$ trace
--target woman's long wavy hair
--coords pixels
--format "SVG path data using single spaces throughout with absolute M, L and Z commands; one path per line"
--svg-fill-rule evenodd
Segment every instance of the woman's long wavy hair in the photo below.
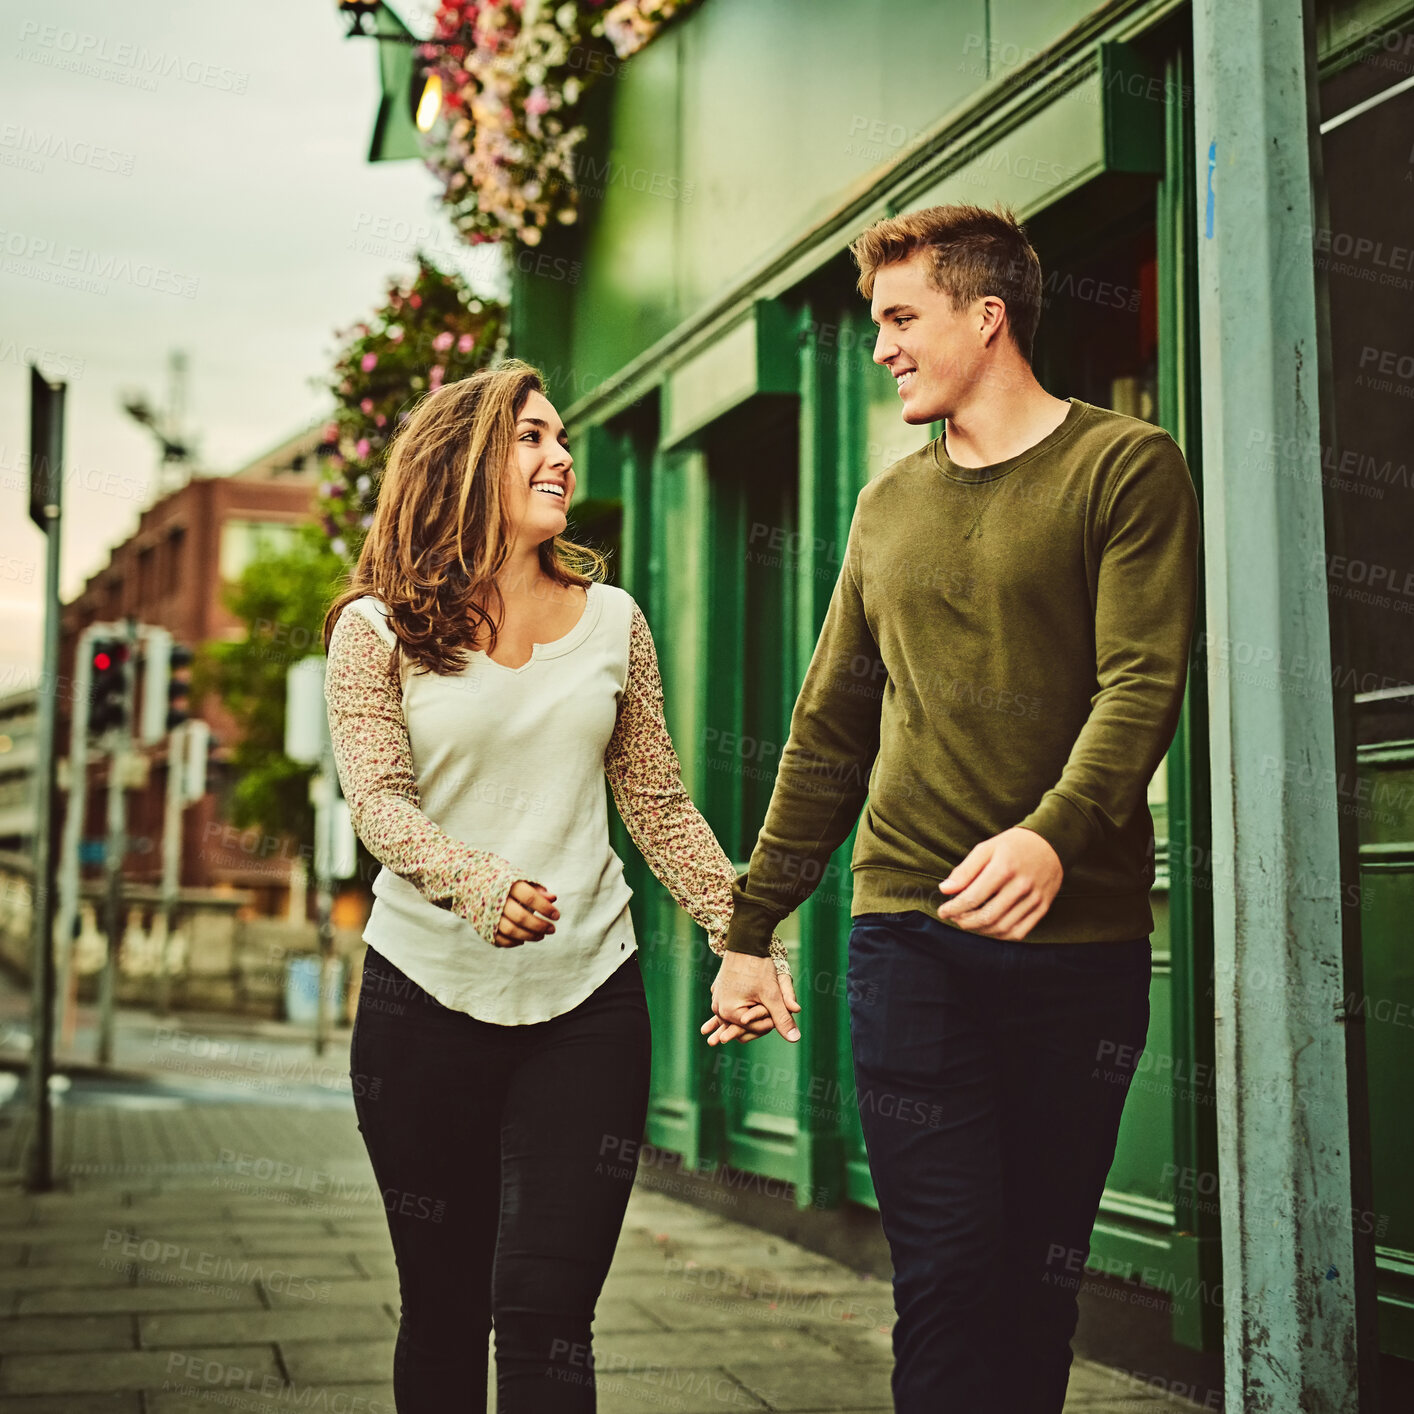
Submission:
M 363 595 L 375 595 L 388 607 L 390 624 L 399 639 L 388 672 L 397 681 L 402 652 L 424 671 L 441 674 L 460 672 L 466 665 L 466 649 L 494 649 L 506 607 L 494 577 L 506 564 L 514 543 L 503 483 L 515 457 L 517 422 L 531 393 L 545 391 L 540 372 L 520 360 L 509 360 L 442 387 L 421 400 L 397 433 L 391 446 L 372 523 L 347 586 L 327 610 L 322 633 L 326 650 L 343 607 Z M 604 578 L 606 561 L 598 551 L 557 534 L 539 546 L 539 561 L 544 573 L 561 586 L 584 585 Z

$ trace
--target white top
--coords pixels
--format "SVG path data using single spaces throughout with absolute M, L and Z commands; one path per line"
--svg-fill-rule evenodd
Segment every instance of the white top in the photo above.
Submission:
M 541 884 L 554 895 L 560 914 L 554 933 L 511 949 L 489 945 L 466 918 L 434 903 L 416 886 L 384 865 L 373 884 L 374 902 L 363 939 L 443 1005 L 498 1024 L 535 1024 L 571 1009 L 604 982 L 637 947 L 629 906 L 632 890 L 609 839 L 605 756 L 628 675 L 632 598 L 614 585 L 589 583 L 584 613 L 571 633 L 549 644 L 536 644 L 526 665 L 510 669 L 477 649 L 461 674 L 427 674 L 402 655 L 402 705 L 423 813 L 455 840 L 514 862 L 516 875 Z M 382 601 L 366 595 L 347 606 L 367 618 L 391 649 L 396 642 Z

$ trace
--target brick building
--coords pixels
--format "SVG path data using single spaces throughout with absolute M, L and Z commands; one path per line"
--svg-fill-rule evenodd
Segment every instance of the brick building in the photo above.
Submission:
M 109 562 L 90 577 L 80 595 L 64 606 L 61 630 L 60 675 L 72 682 L 77 637 L 91 622 L 120 622 L 126 615 L 170 631 L 178 643 L 191 647 L 210 640 L 240 637 L 244 626 L 222 604 L 222 586 L 236 578 L 253 557 L 290 539 L 297 525 L 308 520 L 319 472 L 316 451 L 323 423 L 302 431 L 230 475 L 198 475 L 142 512 L 137 529 L 111 552 Z M 220 700 L 210 697 L 191 703 L 191 716 L 203 718 L 213 731 L 205 796 L 185 810 L 181 885 L 249 890 L 258 914 L 283 915 L 290 907 L 291 869 L 298 851 L 239 839 L 234 831 L 220 829 L 232 781 L 229 765 L 239 730 Z M 129 850 L 124 862 L 124 877 L 136 882 L 160 880 L 166 743 L 145 750 L 153 765 L 145 786 L 128 791 Z M 104 836 L 107 760 L 89 758 L 85 838 Z M 61 703 L 60 748 L 67 755 L 70 726 Z M 302 880 L 296 880 L 295 912 L 302 916 Z

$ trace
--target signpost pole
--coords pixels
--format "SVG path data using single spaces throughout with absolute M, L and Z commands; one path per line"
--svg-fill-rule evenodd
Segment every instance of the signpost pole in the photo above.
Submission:
M 53 820 L 57 770 L 56 750 L 61 606 L 59 579 L 61 538 L 63 435 L 65 383 L 51 384 L 31 363 L 30 516 L 46 536 L 43 664 L 38 709 L 38 787 L 33 854 L 32 921 L 32 1039 L 29 1080 L 33 1127 L 25 1168 L 27 1186 L 35 1192 L 54 1187 L 50 1078 L 53 1066 L 54 947 Z

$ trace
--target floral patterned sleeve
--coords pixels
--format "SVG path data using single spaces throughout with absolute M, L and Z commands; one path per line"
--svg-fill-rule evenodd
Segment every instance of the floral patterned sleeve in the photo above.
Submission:
M 329 642 L 324 690 L 335 762 L 355 831 L 375 857 L 390 870 L 408 880 L 433 903 L 465 918 L 489 945 L 513 883 L 521 877 L 504 858 L 457 841 L 422 812 L 399 687 L 388 676 L 390 649 L 373 625 L 359 611 L 346 609 L 337 621 Z
M 616 725 L 605 754 L 605 770 L 620 814 L 640 853 L 680 906 L 706 931 L 711 949 L 721 955 L 733 909 L 732 886 L 736 871 L 682 784 L 680 764 L 664 719 L 662 685 L 654 644 L 646 618 L 636 603 L 632 613 L 628 671 Z M 773 935 L 770 946 L 778 973 L 790 973 L 784 942 Z

